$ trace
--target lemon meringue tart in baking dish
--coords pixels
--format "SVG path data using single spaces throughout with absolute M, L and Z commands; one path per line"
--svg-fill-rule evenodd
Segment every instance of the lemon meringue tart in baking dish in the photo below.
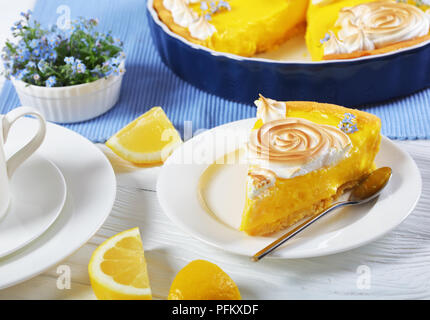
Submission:
M 389 52 L 416 45 L 430 39 L 429 33 L 430 29 L 430 16 L 428 12 L 428 5 L 424 5 L 422 1 L 366 0 L 312 0 L 308 10 L 306 38 L 307 46 L 313 60 L 349 59 Z
M 381 138 L 380 132 L 381 124 L 380 119 L 372 114 L 335 105 L 310 102 L 281 102 L 261 97 L 257 102 L 257 121 L 251 132 L 247 148 L 247 161 L 249 166 L 247 180 L 246 200 L 240 229 L 253 236 L 264 236 L 281 230 L 294 224 L 303 218 L 317 214 L 329 206 L 348 189 L 353 187 L 364 177 L 375 168 L 374 159 L 379 150 Z
M 273 50 L 295 35 L 305 34 L 307 48 L 313 61 L 340 59 L 349 59 L 369 55 L 374 55 L 410 47 L 430 39 L 429 32 L 430 6 L 419 0 L 258 0 L 226 0 L 210 1 L 188 0 L 153 0 L 153 6 L 160 19 L 170 30 L 189 41 L 217 51 L 251 57 L 257 54 Z

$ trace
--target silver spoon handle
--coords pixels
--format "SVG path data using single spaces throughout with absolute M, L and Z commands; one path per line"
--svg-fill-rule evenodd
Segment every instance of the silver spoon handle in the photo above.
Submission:
M 299 233 L 324 216 L 336 209 L 344 206 L 356 204 L 358 203 L 355 201 L 345 201 L 339 202 L 334 204 L 328 208 L 317 215 L 311 217 L 296 227 L 285 234 L 284 235 L 267 246 L 254 255 L 251 259 L 256 262 L 260 260 L 268 254 L 272 252 Z

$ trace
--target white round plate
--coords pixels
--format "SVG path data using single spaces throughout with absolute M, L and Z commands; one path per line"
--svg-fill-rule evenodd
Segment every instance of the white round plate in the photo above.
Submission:
M 64 205 L 66 198 L 66 186 L 64 178 L 60 171 L 52 162 L 37 154 L 35 154 L 18 168 L 11 180 L 11 202 L 8 210 L 6 214 L 0 221 L 0 257 L 3 257 L 25 246 L 45 232 L 54 222 L 60 213 Z
M 251 127 L 255 124 L 255 119 L 246 119 L 212 129 L 186 142 L 169 157 L 162 169 L 157 184 L 157 192 L 160 204 L 167 215 L 174 223 L 193 236 L 209 244 L 237 254 L 251 256 L 279 237 L 281 233 L 267 237 L 252 237 L 234 228 L 240 220 L 244 204 L 245 180 L 243 165 L 238 164 L 235 173 L 230 164 L 225 166 L 225 172 L 218 175 L 218 179 L 210 187 L 212 200 L 206 201 L 211 206 L 212 214 L 207 213 L 199 199 L 198 192 L 200 178 L 210 164 L 227 153 L 232 152 L 246 142 Z M 283 258 L 302 258 L 328 255 L 352 249 L 371 242 L 399 225 L 413 210 L 421 194 L 421 178 L 418 168 L 410 156 L 387 138 L 383 137 L 380 151 L 376 159 L 377 166 L 390 166 L 393 170 L 392 179 L 377 201 L 361 206 L 345 208 L 319 221 L 273 253 L 270 257 Z
M 66 258 L 78 249 L 92 237 L 102 225 L 110 213 L 116 196 L 116 181 L 113 169 L 105 156 L 94 144 L 72 131 L 54 124 L 48 123 L 46 139 L 37 153 L 53 162 L 63 174 L 67 187 L 67 198 L 63 209 L 58 218 L 45 233 L 23 248 L 7 256 L 0 259 L 0 289 L 11 286 L 35 276 L 54 266 Z M 17 121 L 12 128 L 5 149 L 12 148 L 17 149 L 29 140 L 36 130 L 37 124 L 35 120 L 28 118 L 24 118 Z

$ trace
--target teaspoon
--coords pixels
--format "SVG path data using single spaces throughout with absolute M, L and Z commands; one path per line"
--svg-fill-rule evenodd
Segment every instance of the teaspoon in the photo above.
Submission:
M 376 170 L 371 173 L 353 189 L 347 201 L 338 202 L 332 205 L 324 211 L 315 216 L 311 217 L 263 249 L 254 255 L 251 259 L 256 262 L 275 250 L 283 244 L 321 218 L 334 210 L 341 207 L 352 205 L 358 205 L 366 203 L 378 197 L 387 184 L 391 177 L 393 171 L 388 167 L 383 167 Z

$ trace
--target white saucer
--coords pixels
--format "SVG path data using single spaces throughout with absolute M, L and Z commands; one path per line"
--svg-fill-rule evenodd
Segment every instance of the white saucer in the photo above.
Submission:
M 212 185 L 212 196 L 218 201 L 210 200 L 212 214 L 208 214 L 198 196 L 198 188 L 201 175 L 209 166 L 226 153 L 232 152 L 245 143 L 255 119 L 247 119 L 218 127 L 201 134 L 186 142 L 169 157 L 162 169 L 157 184 L 157 194 L 163 210 L 174 223 L 193 236 L 209 244 L 237 254 L 251 256 L 279 237 L 280 233 L 269 237 L 252 237 L 235 229 L 240 221 L 244 203 L 245 181 L 246 172 L 238 168 L 238 172 L 232 172 L 230 165 L 225 165 L 226 169 Z M 380 237 L 400 224 L 413 210 L 421 194 L 421 177 L 418 169 L 412 158 L 388 139 L 383 137 L 380 151 L 376 159 L 377 166 L 390 166 L 393 170 L 393 176 L 389 184 L 377 201 L 361 206 L 345 208 L 319 221 L 303 232 L 290 242 L 269 256 L 278 258 L 303 258 L 327 255 L 349 250 L 366 244 Z
M 74 132 L 58 125 L 48 123 L 46 139 L 38 152 L 41 156 L 51 160 L 59 169 L 63 175 L 67 186 L 67 198 L 63 209 L 53 224 L 39 237 L 21 249 L 7 256 L 0 259 L 0 289 L 11 286 L 35 276 L 54 266 L 69 256 L 87 242 L 98 230 L 111 212 L 116 194 L 116 181 L 113 169 L 105 155 L 91 142 Z M 24 118 L 17 121 L 11 129 L 6 147 L 16 149 L 23 145 L 36 130 L 38 124 L 34 119 Z
M 60 213 L 65 203 L 67 192 L 65 181 L 60 171 L 53 163 L 39 155 L 35 154 L 20 166 L 15 173 L 11 181 L 11 202 L 5 217 L 0 220 L 0 257 L 3 257 L 25 246 L 45 232 L 54 222 Z

